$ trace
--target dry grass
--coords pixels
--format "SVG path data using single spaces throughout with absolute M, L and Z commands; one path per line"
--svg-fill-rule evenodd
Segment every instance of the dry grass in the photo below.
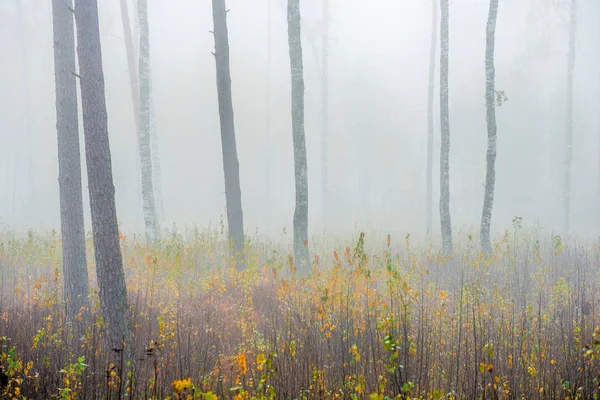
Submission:
M 594 329 L 600 324 L 600 288 L 599 249 L 591 245 L 581 246 L 516 228 L 496 243 L 494 255 L 486 261 L 469 239 L 459 247 L 452 259 L 442 259 L 431 247 L 413 248 L 409 237 L 375 244 L 366 251 L 362 237 L 348 246 L 321 242 L 311 275 L 305 279 L 292 276 L 286 246 L 253 239 L 248 245 L 248 269 L 238 274 L 223 255 L 224 236 L 218 232 L 171 233 L 163 243 L 149 249 L 135 239 L 122 238 L 131 316 L 134 325 L 133 362 L 124 366 L 122 375 L 107 369 L 97 295 L 93 293 L 90 317 L 83 337 L 74 337 L 70 324 L 65 323 L 60 270 L 60 238 L 55 235 L 1 238 L 0 276 L 0 362 L 10 380 L 2 398 L 49 398 L 116 399 L 119 391 L 128 398 L 218 399 L 308 399 L 461 398 L 475 399 L 550 398 L 591 399 L 600 397 L 598 348 L 592 350 Z M 90 265 L 90 277 L 95 277 L 94 266 Z

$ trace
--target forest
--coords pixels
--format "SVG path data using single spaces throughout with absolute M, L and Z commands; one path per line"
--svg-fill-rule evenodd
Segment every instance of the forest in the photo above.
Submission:
M 587 0 L 81 0 L 5 0 L 0 3 L 0 44 L 5 55 L 0 65 L 0 183 L 0 399 L 158 399 L 171 400 L 364 399 L 600 399 L 600 151 L 600 2 Z

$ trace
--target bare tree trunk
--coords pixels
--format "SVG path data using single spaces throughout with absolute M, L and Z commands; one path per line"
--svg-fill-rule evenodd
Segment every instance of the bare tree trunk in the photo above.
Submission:
M 225 0 L 212 0 L 214 29 L 217 85 L 219 110 L 225 187 L 229 240 L 235 254 L 236 266 L 238 270 L 243 269 L 244 245 L 244 237 L 243 218 L 239 172 L 239 164 L 237 154 L 232 99 L 227 20 Z
M 143 207 L 146 237 L 151 245 L 155 240 L 160 239 L 160 231 L 157 213 L 153 183 L 153 175 L 151 145 L 151 130 L 150 63 L 149 38 L 149 29 L 147 9 L 147 0 L 138 0 L 138 15 L 140 27 L 139 79 L 140 93 L 139 97 L 140 103 L 140 115 L 139 119 L 140 125 L 139 148 L 141 168 L 141 175 Z
M 322 89 L 321 93 L 322 97 L 321 101 L 322 117 L 321 156 L 322 202 L 323 222 L 324 226 L 328 228 L 329 215 L 328 192 L 329 192 L 328 173 L 328 163 L 329 107 L 329 89 L 328 58 L 329 36 L 329 0 L 322 0 L 322 16 L 323 22 L 321 67 Z
M 138 66 L 136 59 L 137 50 L 136 45 L 139 45 L 139 40 L 134 42 L 133 37 L 137 38 L 140 36 L 132 33 L 132 28 L 128 8 L 128 0 L 120 0 L 121 17 L 122 21 L 125 47 L 128 65 L 128 69 L 132 102 L 133 114 L 134 118 L 136 139 L 139 148 L 140 134 L 140 93 L 138 75 Z M 136 187 L 134 191 L 136 204 L 143 204 L 141 185 L 141 174 L 139 174 L 140 180 L 136 182 Z M 136 168 L 141 171 L 140 151 L 136 152 Z M 134 0 L 133 11 L 133 15 L 138 15 Z M 138 20 L 134 18 L 134 23 Z
M 105 89 L 99 29 L 97 0 L 77 0 L 75 8 L 75 17 L 77 29 L 77 46 L 80 71 L 80 81 L 89 194 L 91 206 L 92 227 L 98 287 L 103 316 L 106 326 L 106 344 L 109 360 L 115 364 L 125 343 L 125 352 L 129 351 L 127 347 L 131 336 L 129 311 L 120 244 L 115 202 L 115 192 L 113 182 L 105 94 Z
M 87 296 L 89 290 L 84 223 L 80 150 L 78 124 L 77 86 L 76 77 L 74 17 L 72 12 L 73 0 L 52 0 L 54 59 L 56 102 L 56 118 L 59 171 L 60 210 L 61 220 L 63 268 L 65 287 L 66 314 L 69 321 L 76 322 L 75 317 L 83 307 L 89 304 Z
M 486 177 L 483 208 L 482 213 L 480 237 L 482 250 L 487 254 L 492 253 L 492 248 L 490 236 L 490 230 L 492 211 L 494 198 L 495 176 L 496 146 L 497 132 L 495 105 L 495 67 L 494 62 L 495 40 L 495 36 L 498 7 L 498 0 L 490 0 L 490 5 L 486 33 L 486 51 L 485 60 L 486 82 L 486 115 L 488 135 L 488 143 L 486 159 L 487 160 L 486 171 Z
M 426 230 L 427 236 L 431 237 L 432 227 L 433 197 L 433 148 L 434 126 L 434 109 L 435 75 L 437 44 L 438 18 L 438 7 L 437 0 L 432 0 L 432 20 L 429 69 L 428 104 L 428 126 L 427 149 L 427 172 L 426 181 L 427 191 Z
M 440 69 L 440 99 L 441 133 L 440 168 L 440 213 L 443 253 L 448 254 L 452 254 L 452 234 L 450 209 L 449 168 L 450 130 L 449 117 L 449 90 L 448 85 L 449 63 L 449 0 L 441 0 L 441 15 L 440 38 L 441 46 Z
M 294 263 L 301 273 L 306 274 L 310 272 L 310 266 L 308 242 L 308 186 L 307 163 L 304 120 L 304 88 L 303 65 L 301 37 L 300 10 L 300 0 L 288 0 L 287 7 L 289 53 L 291 70 L 292 100 L 292 122 L 295 176 L 296 204 L 293 223 L 294 227 Z
M 571 189 L 571 173 L 573 153 L 573 98 L 574 74 L 576 54 L 576 49 L 575 42 L 577 30 L 577 0 L 571 0 L 570 19 L 569 44 L 568 62 L 567 71 L 568 76 L 567 81 L 567 101 L 566 124 L 566 153 L 564 171 L 563 204 L 563 231 L 566 235 L 570 230 L 570 211 Z
M 133 43 L 132 31 L 127 4 L 127 0 L 120 0 L 121 16 L 124 36 L 130 82 L 132 100 L 135 122 L 136 132 L 136 136 L 139 142 L 140 132 L 140 92 L 137 74 L 136 73 L 138 69 L 135 59 L 134 42 Z

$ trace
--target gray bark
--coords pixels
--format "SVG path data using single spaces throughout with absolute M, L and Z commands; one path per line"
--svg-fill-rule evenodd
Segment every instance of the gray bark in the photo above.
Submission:
M 321 68 L 322 89 L 321 93 L 322 97 L 321 102 L 322 115 L 321 158 L 321 184 L 323 223 L 327 228 L 329 215 L 328 193 L 329 189 L 328 176 L 328 144 L 329 140 L 328 136 L 329 124 L 329 85 L 328 62 L 329 30 L 329 0 L 322 0 L 322 16 L 323 22 Z
M 488 136 L 488 144 L 486 158 L 486 176 L 483 207 L 482 214 L 480 236 L 482 250 L 487 254 L 491 253 L 492 249 L 490 234 L 490 230 L 492 211 L 494 198 L 495 180 L 496 145 L 497 137 L 496 112 L 495 113 L 496 102 L 494 53 L 495 49 L 495 36 L 498 7 L 498 0 L 490 0 L 489 12 L 486 33 L 486 49 L 485 60 L 486 82 L 486 116 Z
M 77 86 L 76 77 L 74 17 L 72 12 L 73 0 L 52 0 L 56 110 L 57 145 L 58 151 L 61 228 L 63 271 L 65 283 L 65 298 L 67 319 L 72 322 L 83 307 L 89 305 L 88 297 L 89 286 L 86 253 L 80 152 L 78 122 Z
M 139 77 L 139 81 L 140 93 L 139 97 L 140 103 L 139 109 L 140 113 L 139 121 L 140 125 L 139 145 L 139 149 L 141 169 L 141 184 L 146 238 L 151 245 L 155 240 L 160 239 L 160 231 L 153 184 L 153 175 L 151 145 L 151 127 L 150 70 L 149 27 L 147 9 L 147 0 L 138 0 L 138 14 L 140 29 Z
M 129 310 L 120 244 L 115 202 L 115 192 L 112 175 L 111 155 L 109 142 L 104 79 L 99 29 L 97 0 L 77 0 L 75 6 L 75 18 L 77 29 L 77 47 L 80 72 L 80 81 L 89 194 L 91 209 L 92 227 L 97 277 L 102 313 L 106 326 L 105 340 L 110 361 L 116 363 L 119 355 L 114 349 L 123 349 L 123 343 L 129 343 L 131 335 Z
M 563 231 L 565 234 L 569 233 L 570 227 L 570 211 L 571 189 L 571 173 L 573 153 L 573 98 L 574 74 L 576 54 L 576 48 L 575 44 L 577 29 L 577 0 L 571 0 L 570 17 L 569 46 L 567 72 L 567 79 L 566 129 L 566 154 L 564 168 L 563 206 Z
M 232 98 L 227 21 L 227 13 L 225 0 L 212 0 L 214 29 L 217 84 L 223 163 L 226 202 L 230 248 L 234 253 L 237 270 L 244 269 L 244 236 L 243 217 L 239 171 L 234 122 L 234 114 L 232 102 Z
M 299 272 L 306 274 L 310 271 L 310 266 L 308 242 L 308 187 L 307 164 L 304 119 L 304 86 L 300 15 L 300 0 L 288 0 L 287 6 L 288 38 L 291 73 L 292 124 L 295 178 L 296 202 L 293 224 L 294 232 L 294 262 Z
M 450 208 L 449 167 L 450 133 L 449 110 L 449 90 L 448 86 L 449 64 L 449 0 L 441 0 L 441 14 L 440 37 L 441 48 L 440 65 L 440 105 L 441 127 L 440 171 L 440 214 L 442 238 L 443 254 L 452 254 L 452 234 Z
M 140 92 L 137 74 L 138 69 L 136 64 L 135 57 L 134 44 L 132 35 L 132 31 L 127 4 L 127 0 L 120 0 L 121 15 L 124 37 L 130 82 L 133 109 L 135 122 L 136 134 L 137 139 L 139 140 L 140 132 Z
M 438 7 L 437 0 L 432 0 L 432 21 L 430 49 L 429 72 L 428 101 L 428 125 L 427 148 L 426 197 L 426 230 L 427 236 L 431 237 L 432 225 L 433 201 L 433 148 L 434 126 L 434 109 L 435 75 L 437 44 L 438 18 Z

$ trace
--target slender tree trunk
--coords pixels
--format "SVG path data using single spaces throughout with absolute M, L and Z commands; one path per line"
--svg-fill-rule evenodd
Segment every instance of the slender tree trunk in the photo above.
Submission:
M 131 24 L 128 11 L 127 0 L 120 0 L 121 16 L 124 36 L 130 82 L 132 101 L 135 121 L 136 135 L 139 142 L 140 132 L 140 92 L 137 74 L 138 67 L 135 60 L 134 41 L 133 41 Z
M 308 186 L 307 163 L 304 120 L 304 86 L 300 15 L 300 0 L 288 0 L 287 7 L 289 52 L 291 69 L 292 101 L 292 122 L 295 176 L 296 204 L 293 223 L 294 227 L 294 262 L 300 272 L 305 274 L 310 272 L 310 266 L 308 242 Z
M 426 181 L 427 191 L 426 230 L 427 236 L 431 237 L 432 227 L 433 199 L 433 148 L 434 126 L 434 109 L 435 75 L 437 44 L 438 18 L 438 7 L 437 0 L 432 0 L 432 20 L 429 69 L 428 104 L 428 126 L 427 149 L 427 174 Z
M 141 168 L 141 184 L 143 204 L 143 210 L 146 234 L 147 241 L 151 244 L 156 240 L 160 238 L 160 231 L 157 213 L 153 183 L 153 175 L 151 145 L 151 131 L 150 64 L 149 35 L 149 29 L 147 9 L 147 0 L 138 0 L 138 13 L 140 28 L 139 78 L 140 90 L 140 115 L 139 119 L 140 125 L 139 148 Z
M 448 86 L 449 64 L 449 0 L 441 0 L 441 15 L 440 38 L 441 46 L 440 69 L 440 99 L 441 133 L 440 168 L 440 213 L 443 253 L 448 254 L 452 254 L 452 234 L 450 209 L 449 168 L 450 134 L 449 111 L 449 90 Z
M 563 231 L 566 235 L 570 230 L 570 211 L 571 189 L 571 173 L 573 153 L 573 98 L 574 74 L 576 54 L 576 49 L 575 42 L 577 30 L 577 0 L 571 0 L 570 19 L 569 46 L 567 72 L 568 76 L 567 81 L 567 101 L 566 124 L 566 153 L 564 171 L 563 204 Z
M 136 61 L 136 54 L 139 54 L 136 45 L 139 45 L 139 40 L 134 42 L 133 37 L 139 38 L 139 34 L 132 34 L 133 30 L 128 9 L 128 0 L 120 0 L 121 17 L 122 21 L 125 47 L 128 65 L 128 69 L 132 102 L 133 114 L 134 118 L 136 139 L 139 149 L 140 133 L 140 92 L 138 76 L 138 64 Z M 141 180 L 136 182 L 136 187 L 134 191 L 135 195 L 136 204 L 143 204 L 141 185 Z M 136 154 L 136 169 L 141 171 L 140 150 Z M 138 15 L 134 0 L 132 15 Z M 138 20 L 134 18 L 134 23 Z
M 62 243 L 63 271 L 65 282 L 65 296 L 67 319 L 72 322 L 76 321 L 75 317 L 83 307 L 88 305 L 88 293 L 89 289 L 85 237 L 80 151 L 78 125 L 77 86 L 76 77 L 74 17 L 72 12 L 73 0 L 52 0 L 54 55 L 56 102 L 56 119 L 58 150 L 60 206 Z
M 115 192 L 113 182 L 105 94 L 105 89 L 99 29 L 97 0 L 76 0 L 75 17 L 77 29 L 77 45 L 80 74 L 80 81 L 89 194 L 91 206 L 92 228 L 98 285 L 103 318 L 106 325 L 106 346 L 109 360 L 116 364 L 124 344 L 128 344 L 131 336 L 129 311 L 120 244 L 115 202 Z M 125 346 L 126 354 L 130 350 Z
M 324 226 L 328 227 L 329 210 L 328 197 L 329 188 L 328 177 L 328 163 L 329 107 L 329 89 L 328 58 L 329 36 L 329 0 L 322 0 L 322 17 L 323 21 L 321 69 L 322 87 L 321 95 L 322 95 L 321 103 L 322 115 L 321 157 L 322 201 L 323 222 Z
M 498 7 L 498 0 L 490 0 L 490 5 L 486 33 L 486 51 L 485 60 L 486 82 L 486 114 L 488 137 L 486 176 L 483 208 L 482 213 L 480 237 L 482 250 L 487 254 L 491 253 L 492 249 L 490 234 L 490 229 L 492 212 L 494 197 L 496 149 L 497 131 L 495 105 L 495 67 L 494 63 L 495 41 L 495 36 Z
M 232 98 L 227 20 L 225 0 L 212 0 L 214 29 L 217 85 L 223 161 L 229 240 L 235 254 L 236 266 L 238 270 L 243 269 L 244 239 L 243 217 L 239 171 L 239 164 L 237 155 Z

